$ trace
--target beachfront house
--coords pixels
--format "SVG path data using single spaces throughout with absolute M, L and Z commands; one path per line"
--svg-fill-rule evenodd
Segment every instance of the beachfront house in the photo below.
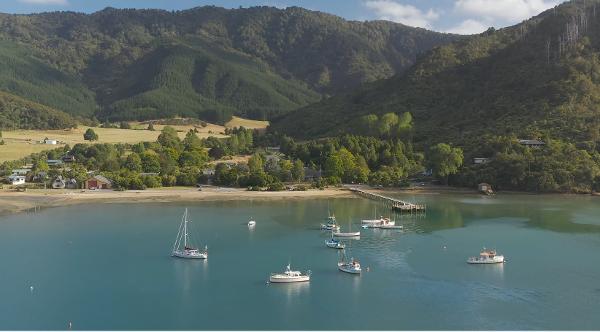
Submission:
M 84 183 L 84 188 L 89 189 L 111 189 L 112 187 L 112 181 L 105 177 L 101 175 L 96 175 L 92 177 L 87 179 Z
M 21 185 L 26 183 L 26 177 L 22 175 L 10 175 L 8 178 L 8 182 L 13 185 Z
M 69 179 L 65 181 L 66 183 L 65 185 L 66 189 L 78 189 L 79 186 L 78 185 L 77 181 L 74 179 Z
M 322 172 L 319 168 L 319 170 L 315 170 L 311 168 L 307 167 L 304 167 L 304 172 L 305 176 L 304 181 L 309 182 L 311 182 L 320 179 L 322 176 Z
M 62 176 L 58 176 L 53 182 L 52 184 L 52 188 L 55 189 L 63 189 L 66 187 L 66 183 L 63 178 Z

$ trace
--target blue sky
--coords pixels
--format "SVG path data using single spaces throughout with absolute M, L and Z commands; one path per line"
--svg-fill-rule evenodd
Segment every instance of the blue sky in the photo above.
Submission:
M 438 31 L 468 34 L 481 32 L 492 26 L 498 28 L 518 23 L 560 3 L 565 0 L 298 0 L 294 1 L 290 0 L 0 0 L 0 12 L 11 13 L 26 13 L 63 10 L 86 12 L 96 11 L 108 6 L 119 8 L 158 8 L 172 10 L 185 9 L 198 6 L 213 5 L 229 8 L 246 7 L 264 5 L 279 7 L 296 6 L 330 13 L 354 20 L 368 20 L 383 19 Z

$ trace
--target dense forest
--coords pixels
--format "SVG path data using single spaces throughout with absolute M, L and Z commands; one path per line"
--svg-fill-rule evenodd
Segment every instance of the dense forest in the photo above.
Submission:
M 35 103 L 7 93 L 0 91 L 0 129 L 15 129 L 19 128 L 26 129 L 58 129 L 75 127 L 77 123 L 74 118 L 64 112 L 58 111 L 49 107 Z
M 448 142 L 461 147 L 465 152 L 465 165 L 458 176 L 447 179 L 451 184 L 472 186 L 479 182 L 488 182 L 497 188 L 546 192 L 589 191 L 600 170 L 600 6 L 600 1 L 577 1 L 562 4 L 518 25 L 498 30 L 491 29 L 479 35 L 436 48 L 420 58 L 411 69 L 392 78 L 368 84 L 354 91 L 336 96 L 285 115 L 273 124 L 271 130 L 300 138 L 325 137 L 350 133 L 369 127 L 369 118 L 391 112 L 397 114 L 410 112 L 414 119 L 413 142 L 416 150 L 425 151 L 434 144 Z M 542 139 L 547 145 L 541 149 L 530 149 L 519 144 L 517 139 Z M 474 166 L 473 159 L 482 157 L 492 162 Z
M 243 9 L 226 9 L 209 6 L 180 11 L 117 9 L 109 8 L 89 15 L 70 12 L 58 12 L 28 15 L 0 15 L 0 89 L 41 104 L 75 115 L 104 120 L 141 120 L 180 116 L 195 117 L 216 122 L 226 122 L 232 114 L 259 119 L 270 119 L 318 100 L 323 96 L 354 88 L 363 83 L 389 77 L 408 68 L 419 54 L 439 45 L 456 40 L 459 36 L 433 32 L 389 22 L 362 22 L 348 21 L 335 16 L 294 7 L 285 9 L 258 7 Z

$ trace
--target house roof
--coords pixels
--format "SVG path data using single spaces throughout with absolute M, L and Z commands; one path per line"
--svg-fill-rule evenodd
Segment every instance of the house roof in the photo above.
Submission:
M 101 175 L 96 175 L 89 179 L 87 180 L 93 179 L 97 180 L 101 182 L 107 183 L 111 183 L 113 182 L 109 179 Z

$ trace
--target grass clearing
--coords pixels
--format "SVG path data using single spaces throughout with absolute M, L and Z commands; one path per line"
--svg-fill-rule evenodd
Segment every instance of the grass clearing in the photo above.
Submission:
M 79 143 L 91 143 L 83 139 L 83 134 L 90 127 L 81 126 L 75 129 L 65 130 L 30 130 L 2 131 L 5 144 L 0 146 L 0 162 L 19 159 L 31 154 L 64 146 L 66 144 L 73 145 Z M 144 130 L 105 128 L 91 128 L 98 134 L 99 140 L 93 143 L 135 143 L 147 141 L 155 141 L 164 125 L 154 125 L 155 131 Z M 222 137 L 227 137 L 223 134 L 225 127 L 216 125 L 210 124 L 206 127 L 196 127 L 198 131 L 198 137 L 203 138 L 211 136 Z M 188 131 L 195 126 L 173 126 L 178 132 L 179 137 L 183 139 Z M 61 143 L 56 145 L 38 143 L 46 138 L 57 140 Z
M 242 127 L 242 126 L 247 129 L 266 129 L 269 124 L 269 121 L 265 121 L 255 120 L 246 119 L 234 116 L 229 122 L 225 124 L 225 127 L 229 128 Z

